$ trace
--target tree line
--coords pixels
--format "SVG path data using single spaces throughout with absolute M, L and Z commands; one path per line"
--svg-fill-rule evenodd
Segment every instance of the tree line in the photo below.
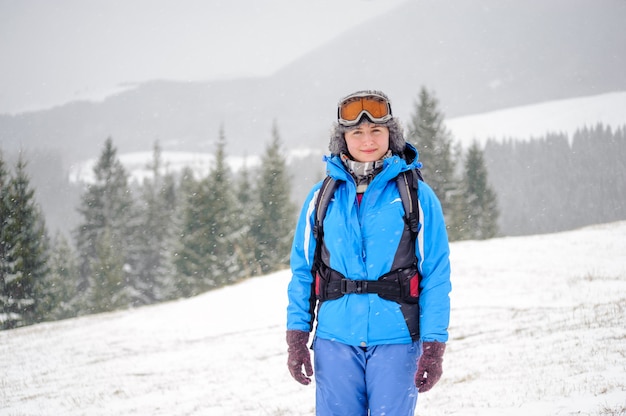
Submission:
M 481 147 L 476 141 L 464 150 L 445 129 L 443 114 L 437 109 L 438 103 L 433 94 L 422 87 L 413 117 L 409 124 L 408 138 L 419 150 L 425 179 L 433 188 L 442 203 L 450 240 L 481 239 L 497 236 L 528 235 L 562 231 L 600 223 L 607 223 L 626 219 L 626 126 L 613 129 L 600 123 L 594 126 L 585 126 L 576 130 L 571 137 L 564 133 L 546 133 L 543 137 L 497 139 L 492 137 Z
M 523 235 L 562 231 L 593 224 L 613 222 L 626 219 L 626 126 L 615 129 L 600 123 L 595 126 L 578 128 L 571 137 L 563 133 L 551 133 L 529 140 L 509 139 L 500 141 L 492 139 L 486 143 L 484 151 L 487 169 L 498 197 L 502 212 L 500 227 L 504 235 Z
M 85 187 L 78 209 L 81 219 L 71 242 L 61 235 L 49 238 L 25 170 L 26 163 L 21 157 L 12 177 L 0 157 L 1 214 L 0 241 L 0 326 L 5 329 L 39 322 L 150 304 L 193 295 L 250 277 L 274 271 L 287 265 L 296 210 L 289 198 L 289 183 L 279 135 L 276 128 L 254 179 L 246 167 L 235 177 L 225 163 L 225 135 L 220 132 L 213 164 L 207 177 L 196 178 L 190 168 L 178 175 L 165 171 L 159 146 L 155 145 L 150 168 L 152 175 L 140 185 L 130 184 L 128 173 L 120 162 L 112 138 L 107 139 L 94 169 L 95 181 Z
M 95 180 L 83 189 L 77 210 L 81 219 L 70 240 L 59 233 L 50 239 L 26 171 L 26 162 L 21 156 L 12 176 L 0 157 L 0 329 L 7 329 L 34 323 L 151 304 L 190 296 L 287 267 L 297 208 L 290 199 L 291 184 L 278 130 L 275 124 L 258 169 L 243 168 L 233 173 L 226 163 L 226 138 L 222 128 L 219 133 L 211 169 L 205 177 L 198 177 L 188 168 L 177 174 L 166 172 L 159 145 L 155 144 L 149 168 L 151 175 L 140 184 L 130 182 L 128 173 L 120 161 L 112 138 L 108 138 L 93 169 Z M 498 212 L 495 196 L 489 184 L 482 150 L 476 145 L 463 155 L 452 144 L 452 138 L 443 125 L 444 120 L 435 97 L 424 88 L 420 93 L 406 139 L 415 144 L 424 162 L 423 174 L 442 202 L 451 240 L 496 236 Z

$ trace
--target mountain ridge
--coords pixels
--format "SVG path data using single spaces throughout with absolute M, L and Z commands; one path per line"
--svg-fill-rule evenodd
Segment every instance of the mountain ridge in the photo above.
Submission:
M 276 124 L 286 148 L 326 146 L 328 131 L 335 117 L 334 105 L 340 96 L 354 90 L 368 88 L 382 89 L 391 97 L 395 114 L 407 121 L 422 85 L 434 92 L 446 117 L 456 117 L 546 101 L 626 90 L 626 38 L 620 24 L 626 20 L 626 4 L 616 0 L 603 0 L 602 7 L 591 7 L 588 0 L 567 0 L 515 2 L 484 0 L 470 4 L 423 0 L 407 3 L 377 18 L 360 25 L 287 65 L 271 76 L 202 82 L 151 81 L 121 92 L 99 102 L 74 102 L 50 109 L 14 115 L 0 115 L 0 136 L 4 151 L 33 148 L 62 151 L 65 166 L 97 155 L 105 139 L 112 136 L 121 152 L 149 150 L 157 140 L 165 150 L 212 151 L 220 129 L 224 129 L 229 154 L 244 149 L 249 154 L 260 154 L 271 137 L 272 125 Z

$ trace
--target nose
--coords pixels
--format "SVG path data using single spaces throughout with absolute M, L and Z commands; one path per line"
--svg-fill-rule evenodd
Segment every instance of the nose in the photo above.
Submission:
M 370 133 L 372 132 L 365 132 L 363 135 L 363 141 L 364 145 L 365 143 L 369 144 L 373 142 L 374 140 L 373 135 Z

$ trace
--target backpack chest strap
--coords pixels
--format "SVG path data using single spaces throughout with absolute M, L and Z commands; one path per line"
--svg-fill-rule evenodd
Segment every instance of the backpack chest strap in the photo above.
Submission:
M 345 279 L 329 282 L 327 289 L 328 292 L 346 294 L 358 294 L 373 293 L 385 296 L 394 297 L 399 297 L 401 292 L 399 282 L 397 281 L 379 281 L 357 280 Z
M 377 294 L 382 298 L 402 303 L 406 302 L 413 303 L 417 302 L 419 294 L 419 275 L 416 268 L 409 268 L 396 270 L 382 276 L 377 280 L 355 280 L 346 278 L 340 273 L 332 269 L 323 266 L 316 275 L 316 293 L 318 301 L 334 300 L 348 294 Z

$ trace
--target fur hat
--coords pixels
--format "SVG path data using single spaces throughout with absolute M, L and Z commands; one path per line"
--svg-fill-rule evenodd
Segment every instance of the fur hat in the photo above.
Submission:
M 343 126 L 336 122 L 333 125 L 329 145 L 330 153 L 338 155 L 342 153 L 349 154 L 345 138 L 345 132 L 354 129 L 365 121 L 372 123 L 366 115 L 363 115 L 361 119 L 357 125 L 348 127 Z M 384 123 L 379 124 L 386 127 L 389 129 L 389 148 L 394 154 L 403 156 L 406 142 L 403 136 L 403 130 L 396 117 L 392 117 L 391 119 Z M 387 95 L 380 91 L 372 90 L 358 92 L 365 92 L 374 93 L 387 98 Z

